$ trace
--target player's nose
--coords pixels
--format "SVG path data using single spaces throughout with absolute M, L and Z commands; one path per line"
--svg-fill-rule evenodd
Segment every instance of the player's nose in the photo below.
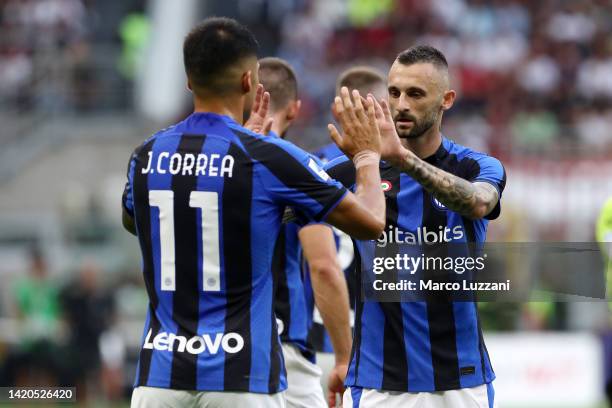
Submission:
M 409 112 L 410 110 L 410 105 L 406 97 L 402 96 L 401 98 L 400 96 L 397 106 L 397 111 L 402 112 Z

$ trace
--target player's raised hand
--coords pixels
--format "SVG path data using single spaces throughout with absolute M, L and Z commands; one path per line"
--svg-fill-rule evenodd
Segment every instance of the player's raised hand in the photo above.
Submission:
M 403 158 L 407 150 L 401 143 L 395 127 L 392 115 L 389 108 L 388 103 L 385 99 L 381 99 L 379 103 L 372 95 L 368 95 L 374 102 L 376 120 L 381 138 L 381 158 L 392 163 Z
M 342 135 L 332 123 L 327 126 L 332 139 L 338 146 L 348 157 L 352 158 L 357 154 L 364 151 L 371 151 L 380 155 L 381 144 L 379 131 L 376 120 L 375 105 L 373 98 L 369 97 L 362 102 L 362 98 L 357 90 L 353 90 L 352 97 L 347 87 L 341 87 L 341 95 L 336 97 L 332 106 L 332 112 L 342 129 Z
M 255 99 L 249 118 L 245 123 L 244 127 L 256 133 L 266 135 L 270 132 L 273 122 L 273 118 L 267 118 L 269 107 L 270 96 L 268 92 L 266 92 L 263 85 L 259 84 L 257 87 Z

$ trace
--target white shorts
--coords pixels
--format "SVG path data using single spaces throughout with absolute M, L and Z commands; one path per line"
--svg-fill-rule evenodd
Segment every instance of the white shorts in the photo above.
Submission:
M 420 392 L 416 393 L 387 391 L 363 388 L 347 388 L 343 396 L 343 408 L 369 408 L 374 407 L 399 408 L 498 408 L 494 401 L 494 394 L 492 384 L 485 384 L 477 387 L 437 392 Z
M 322 372 L 320 368 L 306 359 L 295 346 L 288 343 L 282 343 L 284 357 L 287 374 L 287 379 L 288 387 L 284 394 L 288 408 L 327 408 L 321 383 Z
M 242 407 L 257 408 L 285 408 L 286 406 L 282 393 L 268 394 L 264 394 L 241 392 L 191 391 L 139 386 L 134 389 L 131 401 L 131 408 L 172 408 L 176 407 L 201 408 L 238 408 Z

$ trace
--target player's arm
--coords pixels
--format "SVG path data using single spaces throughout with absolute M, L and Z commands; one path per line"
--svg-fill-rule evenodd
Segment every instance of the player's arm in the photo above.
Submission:
M 331 228 L 322 224 L 312 224 L 302 228 L 299 233 L 299 237 L 310 272 L 315 302 L 328 332 L 333 346 L 335 357 L 335 366 L 330 375 L 328 382 L 328 400 L 335 402 L 337 393 L 342 393 L 344 380 L 348 369 L 352 339 L 349 317 L 349 311 L 348 290 L 343 273 L 338 263 L 334 237 Z
M 356 190 L 354 194 L 349 192 L 333 211 L 327 217 L 326 222 L 335 226 L 355 238 L 365 240 L 378 238 L 382 232 L 385 226 L 385 207 L 384 196 L 379 197 L 382 193 L 380 186 L 380 176 L 378 162 L 374 165 L 370 165 L 356 170 Z
M 124 228 L 129 232 L 134 235 L 137 235 L 135 224 L 133 216 L 129 214 L 127 210 L 124 207 L 122 210 L 122 223 Z
M 332 125 L 327 126 L 332 138 L 341 150 L 354 161 L 356 172 L 356 187 L 354 195 L 350 191 L 335 209 L 328 215 L 327 222 L 335 226 L 358 239 L 375 239 L 379 237 L 385 226 L 385 204 L 384 195 L 380 187 L 380 174 L 379 170 L 380 154 L 380 135 L 376 121 L 374 98 L 362 99 L 358 91 L 354 90 L 352 97 L 344 86 L 341 90 L 341 97 L 335 98 L 332 110 L 343 131 L 343 135 Z
M 311 224 L 300 229 L 299 237 L 310 272 L 316 305 L 322 316 L 324 324 L 330 335 L 336 359 L 337 364 L 348 363 L 351 347 L 351 334 L 349 318 L 349 311 L 348 290 L 345 277 L 337 261 L 337 253 L 332 229 L 328 226 L 323 224 Z
M 132 155 L 128 164 L 127 175 L 127 179 L 122 196 L 122 224 L 125 229 L 133 235 L 137 235 L 137 233 L 134 218 L 133 184 L 133 177 L 132 177 L 134 162 L 138 148 Z
M 394 166 L 410 176 L 418 182 L 437 199 L 449 209 L 471 219 L 478 219 L 483 218 L 490 214 L 498 203 L 500 191 L 492 183 L 480 181 L 471 182 L 440 169 L 422 160 L 412 152 L 401 145 L 400 141 L 395 129 L 390 111 L 386 101 L 382 100 L 380 104 L 374 100 L 376 117 L 384 147 L 381 153 L 383 158 L 387 160 Z
M 487 182 L 471 182 L 440 169 L 422 160 L 406 148 L 406 152 L 402 160 L 397 161 L 394 165 L 420 183 L 424 188 L 449 209 L 471 219 L 478 219 L 486 217 L 495 207 L 499 200 L 499 193 L 493 185 Z

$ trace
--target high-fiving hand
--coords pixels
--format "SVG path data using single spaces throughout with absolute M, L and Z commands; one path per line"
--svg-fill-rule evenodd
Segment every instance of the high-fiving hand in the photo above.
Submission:
M 338 146 L 348 157 L 352 158 L 359 153 L 365 151 L 370 151 L 380 155 L 381 144 L 379 131 L 376 119 L 375 106 L 375 99 L 369 95 L 367 99 L 362 98 L 357 90 L 353 90 L 352 97 L 347 87 L 342 87 L 340 95 L 335 98 L 332 107 L 332 112 L 335 118 L 342 128 L 342 135 L 332 123 L 327 126 L 332 139 Z
M 273 118 L 267 118 L 269 108 L 270 94 L 266 92 L 263 85 L 259 84 L 257 87 L 255 99 L 249 118 L 245 123 L 244 127 L 256 133 L 266 135 L 270 132 L 273 122 Z
M 401 161 L 409 151 L 401 144 L 400 139 L 397 133 L 391 112 L 387 100 L 381 99 L 379 103 L 372 95 L 368 95 L 374 102 L 376 120 L 380 134 L 381 140 L 381 158 L 393 164 Z

